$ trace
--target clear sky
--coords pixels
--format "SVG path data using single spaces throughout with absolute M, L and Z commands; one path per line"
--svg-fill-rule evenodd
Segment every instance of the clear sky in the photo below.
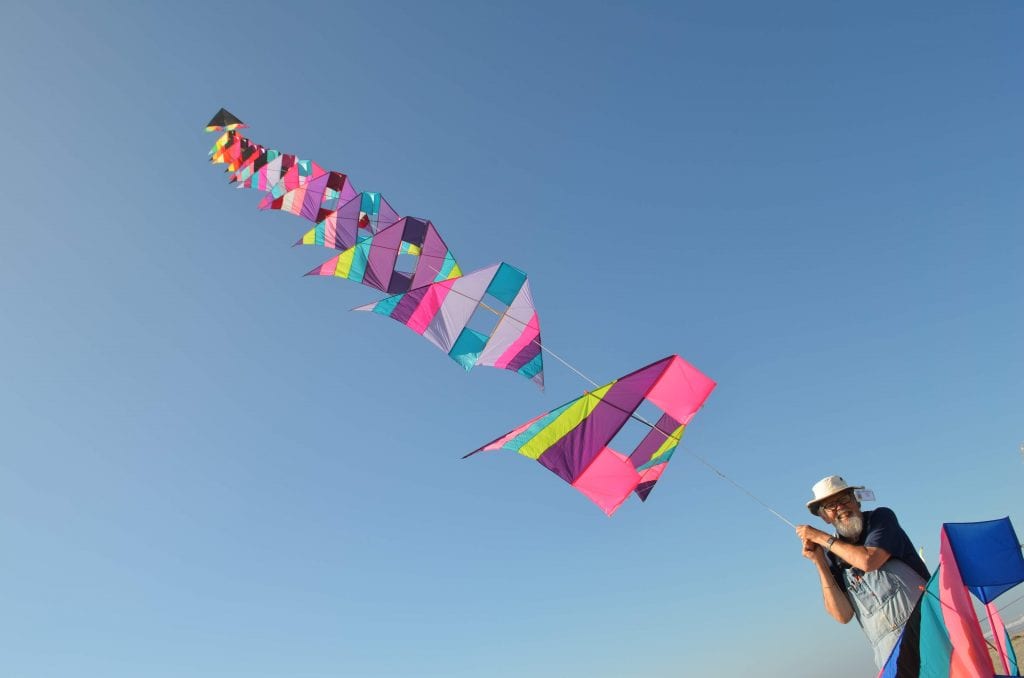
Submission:
M 0 662 L 7 678 L 226 678 L 755 675 L 851 678 L 873 675 L 873 662 L 859 629 L 832 623 L 821 609 L 816 577 L 790 527 L 683 453 L 644 505 L 632 499 L 611 519 L 541 466 L 515 454 L 461 455 L 585 390 L 588 384 L 550 358 L 545 393 L 511 373 L 483 368 L 467 373 L 398 323 L 347 310 L 377 298 L 373 290 L 343 281 L 301 277 L 330 253 L 289 246 L 309 225 L 295 216 L 257 211 L 257 193 L 234 190 L 207 160 L 206 120 L 223 105 L 250 124 L 250 138 L 348 173 L 359 189 L 382 191 L 401 213 L 433 219 L 466 270 L 505 260 L 529 272 L 547 346 L 600 383 L 677 352 L 720 383 L 688 431 L 684 449 L 699 453 L 793 522 L 813 521 L 804 508 L 814 481 L 833 472 L 871 488 L 891 508 L 934 566 L 941 523 L 1010 516 L 1024 532 L 1024 313 L 1022 5 L 1018 3 L 381 3 L 136 3 L 21 3 L 6 8 L 0 31 L 3 214 L 0 247 Z M 1024 600 L 1006 609 L 1007 620 L 1024 615 Z

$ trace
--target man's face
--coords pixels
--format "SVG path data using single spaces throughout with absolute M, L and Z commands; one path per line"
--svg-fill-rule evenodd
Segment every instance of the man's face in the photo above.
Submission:
M 855 540 L 860 534 L 863 528 L 863 515 L 853 490 L 848 490 L 825 501 L 821 506 L 820 516 L 829 524 L 834 525 L 837 531 L 842 537 Z

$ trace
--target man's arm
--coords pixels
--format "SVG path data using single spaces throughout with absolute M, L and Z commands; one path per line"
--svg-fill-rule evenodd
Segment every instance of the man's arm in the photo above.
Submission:
M 823 550 L 818 545 L 805 541 L 803 555 L 814 563 L 818 572 L 822 591 L 823 601 L 826 611 L 839 623 L 846 624 L 853 618 L 854 614 L 852 607 L 848 599 L 834 578 L 830 570 Z
M 837 539 L 833 541 L 829 548 L 829 541 L 833 538 L 829 534 L 807 525 L 801 525 L 796 528 L 797 535 L 806 542 L 811 542 L 823 548 L 827 548 L 844 561 L 852 566 L 865 572 L 878 570 L 890 557 L 890 553 L 883 548 L 872 546 L 857 546 Z

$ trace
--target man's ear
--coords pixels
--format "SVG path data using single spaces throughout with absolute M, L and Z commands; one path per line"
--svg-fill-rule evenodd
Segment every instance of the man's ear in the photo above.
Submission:
M 819 516 L 826 524 L 831 525 L 833 524 L 833 519 L 829 517 L 827 512 L 821 512 L 823 513 L 819 513 Z

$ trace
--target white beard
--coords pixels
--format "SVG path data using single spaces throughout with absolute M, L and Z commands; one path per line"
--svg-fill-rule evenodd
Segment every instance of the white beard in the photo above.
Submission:
M 834 523 L 836 529 L 839 535 L 845 539 L 855 541 L 860 535 L 863 529 L 863 517 L 859 514 L 853 514 L 843 519 L 837 519 Z

